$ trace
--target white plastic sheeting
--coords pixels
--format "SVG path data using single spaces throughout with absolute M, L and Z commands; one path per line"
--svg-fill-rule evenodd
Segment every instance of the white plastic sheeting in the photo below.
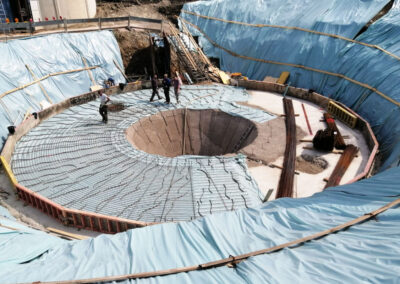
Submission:
M 25 65 L 31 69 L 36 78 L 43 78 L 49 74 L 86 68 L 82 57 L 86 59 L 88 67 L 95 66 L 100 67 L 91 70 L 96 83 L 101 85 L 106 78 L 113 77 L 117 83 L 126 81 L 124 77 L 114 64 L 114 60 L 122 67 L 122 59 L 116 39 L 110 31 L 66 34 L 56 34 L 0 43 L 0 95 L 13 89 L 27 84 L 35 80 Z M 40 102 L 49 101 L 37 83 L 23 89 L 3 96 L 0 100 L 0 135 L 4 140 L 7 136 L 7 126 L 19 124 L 27 111 L 32 112 L 40 110 Z M 40 82 L 53 103 L 59 102 L 69 97 L 88 92 L 93 84 L 87 70 L 53 76 Z

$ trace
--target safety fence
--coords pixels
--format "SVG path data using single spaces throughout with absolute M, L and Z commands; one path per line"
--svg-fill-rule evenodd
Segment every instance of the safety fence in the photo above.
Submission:
M 127 16 L 123 17 L 92 18 L 90 19 L 87 18 L 83 19 L 55 19 L 47 21 L 34 22 L 32 21 L 28 22 L 10 23 L 0 23 L 0 34 L 4 34 L 8 39 L 13 38 L 22 37 L 20 36 L 26 37 L 27 33 L 31 35 L 39 33 L 44 29 L 48 35 L 52 31 L 56 33 L 61 32 L 69 32 L 86 31 L 107 29 L 120 28 L 135 28 L 148 30 L 158 32 L 162 32 L 164 29 L 163 20 L 159 19 L 131 16 Z M 18 32 L 23 32 L 26 34 L 19 35 L 15 34 Z

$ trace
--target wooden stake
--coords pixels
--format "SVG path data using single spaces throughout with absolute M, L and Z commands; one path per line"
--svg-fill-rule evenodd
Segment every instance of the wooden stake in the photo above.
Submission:
M 98 66 L 92 66 L 92 67 L 77 69 L 65 71 L 58 72 L 49 74 L 41 78 L 26 84 L 21 86 L 5 92 L 0 95 L 0 99 L 7 95 L 12 93 L 23 89 L 40 82 L 50 77 L 77 72 L 84 71 L 90 69 L 94 69 L 100 67 Z
M 44 88 L 40 81 L 38 81 L 38 83 L 42 91 L 47 99 L 49 103 L 53 104 L 53 102 L 48 95 L 47 91 Z M 38 80 L 38 79 L 29 66 L 29 65 L 25 64 L 27 65 L 25 65 L 28 70 L 32 76 L 32 77 L 34 80 Z
M 186 107 L 184 113 L 183 128 L 183 133 L 182 138 L 183 140 L 182 145 L 183 145 L 182 150 L 182 155 L 184 155 L 185 151 L 185 144 L 186 138 L 185 140 L 186 125 L 187 109 Z
M 113 61 L 118 70 L 119 70 L 126 80 L 128 81 L 128 78 L 125 74 L 122 69 L 119 65 L 117 61 L 116 63 L 116 61 L 114 58 Z
M 68 238 L 80 240 L 88 239 L 89 237 L 77 234 L 70 233 L 57 229 L 50 227 L 45 228 L 50 232 L 55 233 L 59 235 L 68 237 Z
M 272 168 L 277 168 L 283 170 L 283 168 L 284 167 L 280 166 L 274 164 L 270 164 L 268 165 Z M 295 172 L 296 175 L 300 175 L 300 173 L 296 171 Z
M 97 85 L 95 81 L 92 73 L 90 69 L 87 69 L 87 71 L 92 82 L 93 86 Z M 89 67 L 86 59 L 82 56 L 81 57 L 83 62 L 85 66 L 85 68 L 88 68 Z

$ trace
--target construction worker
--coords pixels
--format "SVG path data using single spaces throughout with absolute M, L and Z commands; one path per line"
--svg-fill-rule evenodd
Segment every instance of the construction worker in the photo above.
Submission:
M 106 80 L 104 80 L 104 87 L 107 89 L 111 87 L 111 86 L 115 86 L 115 80 L 111 77 L 110 77 Z
M 174 91 L 177 103 L 179 104 L 180 103 L 179 100 L 179 95 L 182 84 L 181 78 L 177 75 L 174 78 L 173 83 L 174 87 Z
M 110 100 L 110 98 L 105 94 L 101 91 L 98 92 L 98 93 L 100 97 L 100 103 L 99 112 L 102 117 L 102 122 L 106 123 L 108 122 L 107 109 L 108 109 L 107 104 Z
M 165 96 L 166 100 L 166 103 L 169 104 L 170 104 L 170 100 L 169 91 L 171 84 L 171 80 L 169 79 L 167 74 L 164 74 L 164 77 L 162 83 Z
M 108 80 L 110 86 L 115 86 L 115 80 L 111 77 L 109 77 Z
M 152 102 L 154 98 L 155 95 L 157 95 L 158 99 L 162 99 L 161 98 L 158 91 L 158 79 L 157 75 L 154 75 L 152 79 L 151 78 L 152 91 L 152 95 L 150 99 L 150 102 Z

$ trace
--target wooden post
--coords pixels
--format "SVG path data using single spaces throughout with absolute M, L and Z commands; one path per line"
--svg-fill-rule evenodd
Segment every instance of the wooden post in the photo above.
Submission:
M 185 140 L 186 125 L 187 109 L 186 107 L 184 113 L 183 128 L 182 143 L 183 147 L 182 145 L 182 155 L 184 155 L 185 151 L 185 142 L 186 138 Z
M 152 38 L 149 32 L 150 53 L 151 57 L 152 71 L 152 76 L 153 76 L 157 73 L 156 70 L 154 48 L 154 43 Z
M 118 70 L 119 70 L 126 80 L 128 81 L 128 78 L 125 74 L 122 69 L 119 65 L 117 61 L 116 63 L 116 61 L 114 58 L 113 61 Z
M 89 68 L 88 64 L 86 60 L 82 55 L 81 57 L 83 62 L 91 80 L 94 87 L 96 84 L 96 83 L 94 79 L 93 75 L 90 69 Z
M 48 101 L 52 104 L 53 104 L 53 103 L 49 96 L 48 95 L 47 91 L 44 88 L 40 81 L 38 81 L 38 83 L 41 89 Z M 28 70 L 32 76 L 35 81 L 39 80 L 38 79 L 28 65 L 27 64 L 25 65 Z

